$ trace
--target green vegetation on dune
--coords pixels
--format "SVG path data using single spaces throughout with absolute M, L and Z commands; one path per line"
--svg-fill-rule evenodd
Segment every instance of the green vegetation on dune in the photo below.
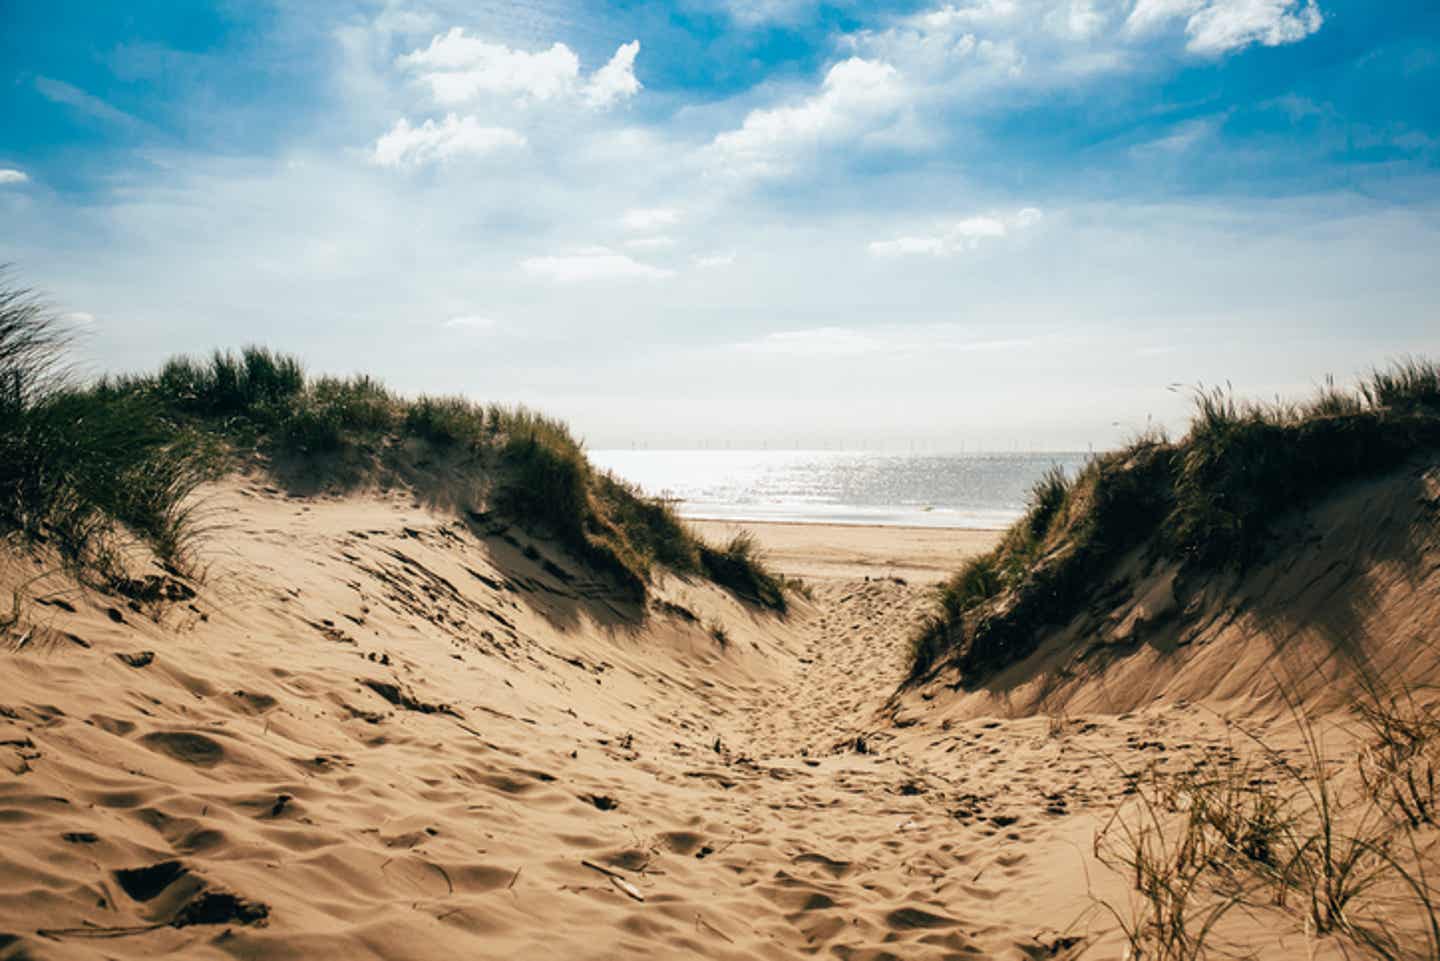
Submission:
M 108 377 L 86 387 L 73 386 L 60 373 L 67 337 L 41 302 L 0 279 L 0 382 L 10 387 L 0 404 L 0 531 L 55 545 L 77 570 L 114 579 L 114 549 L 126 533 L 149 545 L 163 561 L 177 564 L 190 532 L 190 495 L 204 479 L 255 464 L 318 489 L 344 489 L 396 481 L 448 489 L 436 502 L 474 513 L 485 512 L 554 538 L 638 599 L 658 567 L 710 579 L 748 602 L 782 612 L 788 607 L 784 582 L 767 571 L 748 540 L 717 549 L 704 543 L 663 503 L 591 465 L 581 445 L 562 423 L 521 407 L 485 405 L 454 397 L 402 398 L 370 377 L 308 377 L 298 359 L 253 346 L 203 359 L 174 358 L 154 374 Z
M 1051 470 L 1033 489 L 1029 508 L 993 551 L 971 560 L 939 589 L 935 609 L 912 637 L 911 681 L 920 679 L 940 665 L 953 665 L 965 682 L 978 680 L 1033 653 L 1045 628 L 1066 624 L 1104 588 L 1112 564 L 1139 546 L 1194 570 L 1244 569 L 1263 555 L 1276 519 L 1351 480 L 1393 469 L 1421 451 L 1440 449 L 1440 365 L 1410 358 L 1373 373 L 1353 392 L 1342 392 L 1329 383 L 1307 404 L 1241 402 L 1221 390 L 1199 390 L 1189 432 L 1178 442 L 1153 433 L 1123 449 L 1096 457 L 1072 479 Z
M 202 436 L 165 422 L 160 407 L 142 396 L 108 397 L 72 385 L 63 368 L 69 335 L 32 292 L 9 285 L 0 275 L 0 477 L 0 532 L 52 547 L 67 565 L 109 582 L 120 578 L 119 536 L 124 530 L 149 544 L 163 562 L 177 561 L 190 533 L 188 496 L 207 474 L 211 448 Z
M 702 544 L 699 551 L 700 568 L 708 578 L 729 587 L 739 595 L 765 607 L 782 610 L 786 607 L 786 591 L 792 589 L 792 584 L 770 573 L 759 561 L 757 547 L 751 534 L 742 531 L 734 536 L 724 547 L 718 549 Z M 804 587 L 795 586 L 797 590 L 804 594 Z

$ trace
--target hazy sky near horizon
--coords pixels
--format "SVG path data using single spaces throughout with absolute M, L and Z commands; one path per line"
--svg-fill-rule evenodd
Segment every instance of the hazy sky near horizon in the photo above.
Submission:
M 1258 396 L 1305 391 L 1328 373 L 1343 381 L 1398 354 L 1440 352 L 1440 6 L 1432 0 L 1004 0 L 674 0 L 668 3 L 473 0 L 167 3 L 0 0 L 0 258 L 84 328 L 84 361 L 91 371 L 150 368 L 171 354 L 258 342 L 301 355 L 313 371 L 375 373 L 398 389 L 531 404 L 568 419 L 593 446 L 725 444 L 1070 448 L 1110 445 L 1154 420 L 1183 420 L 1186 385 L 1224 383 Z

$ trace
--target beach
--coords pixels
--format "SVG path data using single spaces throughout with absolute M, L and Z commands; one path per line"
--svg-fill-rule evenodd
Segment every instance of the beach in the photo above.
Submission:
M 917 584 L 934 584 L 950 576 L 968 558 L 994 548 L 1003 531 L 878 525 L 699 520 L 688 521 L 705 539 L 722 544 L 743 530 L 753 535 L 765 559 L 781 573 L 803 579 L 862 579 L 866 577 L 898 577 Z

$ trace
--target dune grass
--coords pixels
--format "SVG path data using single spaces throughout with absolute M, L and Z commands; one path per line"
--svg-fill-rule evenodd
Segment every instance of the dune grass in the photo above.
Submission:
M 308 378 L 298 360 L 254 346 L 236 352 L 217 352 L 203 360 L 182 357 L 169 361 L 156 375 L 115 378 L 101 382 L 94 391 L 112 398 L 143 398 L 162 406 L 170 423 L 222 437 L 233 450 L 287 458 L 329 457 L 313 465 L 336 487 L 364 483 L 397 459 L 425 459 L 412 446 L 452 456 L 452 469 L 472 474 L 483 502 L 467 505 L 554 537 L 586 563 L 610 575 L 628 592 L 641 598 L 656 567 L 705 576 L 751 602 L 783 612 L 786 598 L 753 550 L 715 549 L 701 542 L 665 503 L 645 496 L 631 484 L 594 468 L 565 424 L 526 408 L 479 404 L 460 397 L 403 398 L 368 376 Z M 339 472 L 333 465 L 344 462 L 350 469 Z
M 1063 481 L 1055 471 L 1038 482 L 1025 515 L 1008 530 L 995 550 L 970 560 L 938 589 L 936 605 L 911 638 L 911 680 L 917 679 L 940 663 L 954 663 L 965 677 L 978 677 L 1018 660 L 1033 651 L 1039 629 L 1086 604 L 1093 591 L 1104 583 L 1095 579 L 1113 561 L 1150 532 L 1172 504 L 1167 478 L 1172 468 L 1172 449 L 1163 439 L 1147 438 L 1120 452 L 1096 458 L 1075 477 Z
M 911 681 L 923 677 L 941 663 L 954 664 L 965 678 L 978 679 L 1033 652 L 1041 628 L 1065 623 L 1103 588 L 1110 565 L 1140 544 L 1193 570 L 1241 569 L 1258 561 L 1269 547 L 1274 520 L 1354 479 L 1394 468 L 1422 450 L 1440 449 L 1440 364 L 1409 357 L 1368 375 L 1353 392 L 1340 391 L 1328 380 L 1311 402 L 1267 404 L 1238 400 L 1226 389 L 1197 390 L 1191 427 L 1179 442 L 1153 431 L 1120 450 L 1098 456 L 1071 478 L 1052 470 L 1035 485 L 1027 511 L 991 553 L 972 559 L 940 588 L 934 610 L 911 638 Z
M 0 437 L 0 533 L 52 548 L 69 568 L 107 584 L 122 579 L 119 554 L 127 540 L 142 540 L 165 564 L 180 565 L 191 530 L 188 496 L 213 467 L 212 450 L 201 436 L 165 423 L 158 405 L 142 396 L 108 397 L 76 385 L 63 366 L 72 335 L 37 296 L 0 276 Z
M 1210 956 L 1223 918 L 1236 911 L 1272 930 L 1288 930 L 1305 940 L 1311 957 L 1322 938 L 1334 942 L 1342 957 L 1440 960 L 1440 905 L 1431 875 L 1437 855 L 1433 820 L 1417 815 L 1415 767 L 1432 768 L 1440 751 L 1440 725 L 1432 703 L 1366 669 L 1365 695 L 1355 707 L 1359 730 L 1327 726 L 1303 713 L 1291 690 L 1281 684 L 1301 746 L 1296 759 L 1257 734 L 1239 727 L 1242 751 L 1231 750 L 1216 764 L 1168 773 L 1154 767 L 1135 776 L 1133 798 L 1104 824 L 1093 841 L 1097 860 L 1132 879 L 1134 894 L 1131 905 L 1100 903 L 1120 924 L 1134 958 L 1187 959 Z M 1361 746 L 1351 764 L 1329 754 L 1328 742 L 1338 735 Z M 1424 787 L 1421 811 L 1433 803 L 1433 790 Z
M 298 359 L 259 347 L 172 359 L 153 374 L 110 376 L 83 387 L 64 373 L 69 333 L 40 299 L 0 275 L 0 531 L 52 546 L 75 568 L 119 579 L 116 551 L 123 534 L 144 542 L 166 563 L 178 564 L 194 531 L 190 495 L 203 480 L 246 465 L 300 464 L 321 487 L 346 488 L 397 476 L 415 477 L 418 465 L 436 462 L 465 481 L 466 501 L 451 506 L 488 514 L 553 537 L 638 599 L 658 567 L 709 578 L 748 602 L 781 612 L 787 608 L 785 583 L 766 570 L 751 542 L 742 538 L 718 549 L 704 543 L 663 503 L 591 465 L 581 445 L 561 422 L 522 407 L 487 406 L 456 397 L 402 398 L 371 377 L 309 377 Z
M 712 580 L 725 586 L 739 596 L 761 606 L 783 612 L 787 607 L 787 583 L 767 570 L 760 561 L 758 549 L 753 537 L 749 532 L 742 531 L 734 536 L 728 543 L 718 549 L 702 544 L 699 550 L 700 569 Z

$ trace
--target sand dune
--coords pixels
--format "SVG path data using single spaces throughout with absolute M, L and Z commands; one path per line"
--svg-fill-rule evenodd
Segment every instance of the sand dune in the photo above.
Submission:
M 1345 711 L 1362 691 L 1357 685 L 1361 672 L 1379 672 L 1413 687 L 1428 688 L 1440 680 L 1440 652 L 1435 643 L 1435 620 L 1440 608 L 1440 465 L 1426 459 L 1385 477 L 1351 485 L 1315 509 L 1290 517 L 1275 535 L 1277 547 L 1264 562 L 1244 570 L 1189 578 L 1175 561 L 1158 561 L 1143 547 L 1122 561 L 1092 603 L 1068 623 L 1052 625 L 1035 654 L 957 695 L 944 672 L 928 690 L 945 690 L 943 714 L 956 718 L 997 712 L 1100 711 L 1116 714 L 1140 708 L 1156 700 L 1201 702 L 1245 716 L 1289 711 L 1280 689 L 1313 714 Z M 928 717 L 933 699 L 917 692 L 903 698 Z
M 476 530 L 403 497 L 300 500 L 250 480 L 210 490 L 209 570 L 195 595 L 157 573 L 177 601 L 123 604 L 12 557 L 3 582 L 35 599 L 8 633 L 0 701 L 0 958 L 776 958 L 884 959 L 1120 957 L 1122 938 L 1095 898 L 1127 899 L 1127 881 L 1094 863 L 1091 840 L 1146 766 L 1194 767 L 1234 751 L 1223 718 L 1203 705 L 1161 700 L 1106 714 L 1077 694 L 1065 715 L 928 686 L 891 702 L 905 665 L 904 638 L 929 601 L 917 573 L 976 546 L 974 535 L 899 537 L 881 565 L 846 532 L 807 562 L 798 538 L 824 539 L 823 530 L 761 534 L 782 569 L 811 575 L 814 595 L 784 619 L 758 613 L 708 584 L 665 579 L 645 610 L 625 600 L 553 547 L 513 529 Z M 1277 957 L 1305 947 L 1283 932 L 1268 933 Z

